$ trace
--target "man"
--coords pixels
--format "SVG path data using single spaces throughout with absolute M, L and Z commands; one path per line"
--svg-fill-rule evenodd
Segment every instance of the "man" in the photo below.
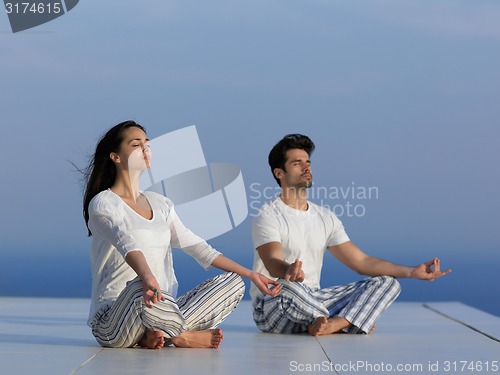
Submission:
M 314 149 L 314 144 L 306 135 L 292 134 L 286 136 L 274 146 L 269 155 L 269 164 L 274 177 L 281 188 L 281 195 L 273 201 L 264 205 L 253 222 L 252 233 L 255 249 L 254 270 L 267 276 L 277 278 L 282 285 L 282 294 L 275 296 L 266 296 L 253 286 L 250 292 L 253 303 L 253 318 L 261 331 L 277 333 L 308 333 L 315 336 L 340 332 L 368 334 L 372 331 L 379 316 L 399 296 L 400 288 L 397 278 L 414 278 L 432 281 L 447 274 L 452 270 L 440 271 L 440 262 L 437 258 L 416 267 L 401 266 L 366 254 L 350 241 L 340 220 L 330 210 L 307 201 L 307 190 L 312 184 L 310 156 Z M 349 284 L 321 289 L 319 284 L 324 252 L 326 248 L 342 263 L 358 273 L 371 278 Z

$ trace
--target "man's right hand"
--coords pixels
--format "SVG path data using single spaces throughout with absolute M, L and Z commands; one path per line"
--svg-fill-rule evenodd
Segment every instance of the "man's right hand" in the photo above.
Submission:
M 302 282 L 304 279 L 304 273 L 302 269 L 302 261 L 299 261 L 299 259 L 296 259 L 294 263 L 290 264 L 284 278 L 286 281 L 297 282 Z

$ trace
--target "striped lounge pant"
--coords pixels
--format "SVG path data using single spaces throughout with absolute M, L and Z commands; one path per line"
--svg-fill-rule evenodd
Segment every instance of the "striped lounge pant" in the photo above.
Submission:
M 150 308 L 146 307 L 143 298 L 143 288 L 139 277 L 132 280 L 120 294 L 112 305 L 98 311 L 92 322 L 92 332 L 100 346 L 117 348 L 132 347 L 138 343 L 147 330 L 162 331 L 167 343 L 170 338 L 176 337 L 186 330 L 208 330 L 216 327 L 234 310 L 241 300 L 244 294 L 245 285 L 241 277 L 235 273 L 227 272 L 207 280 L 176 300 L 167 293 L 163 292 L 164 301 L 159 301 Z
M 284 280 L 278 280 L 282 285 L 282 291 L 280 295 L 273 297 L 266 295 L 259 295 L 253 303 L 253 315 L 255 323 L 261 331 L 273 333 L 302 333 L 307 332 L 307 327 L 319 317 L 342 317 L 352 324 L 343 331 L 350 333 L 368 333 L 374 325 L 376 320 L 387 307 L 396 299 L 400 292 L 400 286 L 398 281 L 392 277 L 386 276 L 378 276 L 344 285 L 320 289 L 313 289 L 299 282 L 288 282 Z

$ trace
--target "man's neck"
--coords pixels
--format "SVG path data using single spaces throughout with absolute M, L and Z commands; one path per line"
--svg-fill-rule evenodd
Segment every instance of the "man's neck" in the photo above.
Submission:
M 279 198 L 288 206 L 298 210 L 305 211 L 308 209 L 307 193 L 305 188 L 284 188 Z

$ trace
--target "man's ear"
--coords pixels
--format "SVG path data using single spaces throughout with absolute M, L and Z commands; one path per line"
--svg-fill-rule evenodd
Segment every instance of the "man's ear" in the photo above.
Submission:
M 280 168 L 275 168 L 273 171 L 273 173 L 275 177 L 275 178 L 280 179 L 284 176 L 284 171 Z
M 111 154 L 110 152 L 110 156 L 109 154 L 111 160 L 116 164 L 120 163 L 120 159 L 119 155 L 114 152 L 112 152 Z

